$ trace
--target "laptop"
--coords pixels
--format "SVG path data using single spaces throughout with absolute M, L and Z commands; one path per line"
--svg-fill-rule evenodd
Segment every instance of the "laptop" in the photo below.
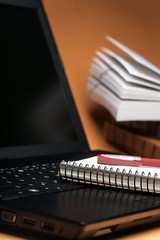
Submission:
M 0 27 L 1 31 L 0 44 L 0 78 L 1 82 L 0 107 L 1 114 L 0 123 L 0 221 L 1 229 L 5 227 L 19 229 L 52 235 L 56 238 L 75 239 L 87 239 L 111 233 L 131 227 L 158 221 L 160 216 L 160 199 L 159 195 L 148 194 L 93 186 L 77 183 L 69 183 L 61 180 L 59 174 L 59 165 L 62 160 L 76 160 L 96 154 L 100 151 L 90 151 L 89 147 L 67 80 L 61 59 L 48 23 L 42 2 L 38 0 L 0 0 Z

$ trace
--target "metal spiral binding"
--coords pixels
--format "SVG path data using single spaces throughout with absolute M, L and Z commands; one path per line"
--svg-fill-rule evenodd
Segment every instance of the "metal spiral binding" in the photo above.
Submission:
M 142 170 L 140 181 L 140 188 L 142 192 L 143 190 L 143 179 L 145 176 L 144 170 L 143 172 Z
M 102 182 L 103 185 L 106 186 L 105 179 L 105 174 L 107 170 L 107 169 L 106 165 L 103 171 L 102 178 L 103 179 Z
M 119 168 L 116 169 L 115 178 L 115 186 L 118 187 L 119 186 L 117 182 L 118 172 L 120 172 Z M 122 180 L 122 175 L 121 178 Z
M 76 162 L 73 162 L 71 170 L 71 174 L 72 182 L 74 177 L 73 175 L 74 167 L 76 164 Z M 78 168 L 79 170 L 79 167 Z
M 67 168 L 68 162 L 65 162 L 65 166 L 64 171 L 64 173 L 65 171 L 64 176 L 67 177 Z
M 134 176 L 134 188 L 136 191 L 136 177 L 138 174 L 138 170 L 136 170 Z
M 149 178 L 151 177 L 151 173 L 149 171 L 147 179 L 147 190 L 149 193 Z
M 139 171 L 132 172 L 134 171 L 131 168 L 127 173 L 125 168 L 120 171 L 120 169 L 111 167 L 109 168 L 105 166 L 103 169 L 100 165 L 97 169 L 94 164 L 90 167 L 88 164 L 84 165 L 81 162 L 78 166 L 76 162 L 71 163 L 69 162 L 63 162 L 64 172 L 64 177 L 73 181 L 77 181 L 87 183 L 100 185 L 120 188 L 124 189 L 135 190 L 151 192 L 155 193 L 157 192 L 156 185 L 156 180 L 159 174 L 155 173 L 153 177 L 150 171 L 149 173 L 145 174 L 144 170 L 141 174 Z M 113 173 L 114 179 L 114 183 L 112 179 L 111 181 L 112 176 Z
M 113 170 L 112 166 L 109 171 L 109 185 L 111 186 L 112 185 L 111 182 L 111 174 Z
M 78 179 L 76 180 L 80 181 L 80 172 L 81 168 L 83 165 L 81 162 L 78 167 L 77 176 Z M 74 163 L 75 163 L 75 162 L 74 161 Z
M 130 177 L 132 174 L 132 170 L 130 168 L 128 176 L 128 189 L 130 190 L 131 189 L 130 184 Z
M 84 178 L 85 184 L 87 182 L 86 178 L 85 175 L 86 177 L 85 173 L 86 175 L 86 170 L 89 166 L 90 165 L 86 164 L 84 170 Z
M 98 179 L 99 175 L 99 171 L 101 168 L 102 167 L 98 166 L 96 174 L 96 178 L 97 182 L 96 180 L 98 186 L 100 183 L 98 180 L 99 178 Z
M 125 188 L 124 185 L 124 173 L 126 173 L 126 170 L 124 169 L 123 168 L 122 172 L 121 185 L 123 189 Z M 128 182 L 128 181 L 127 180 L 127 182 Z
M 156 189 L 155 188 L 156 182 L 155 182 L 158 175 L 159 174 L 155 173 L 154 178 L 153 185 L 153 189 L 154 193 L 156 193 Z
M 89 176 L 90 182 L 92 185 L 92 171 L 94 167 L 94 165 L 92 165 L 92 167 L 90 169 L 90 175 Z M 86 166 L 85 165 L 85 167 L 86 167 Z

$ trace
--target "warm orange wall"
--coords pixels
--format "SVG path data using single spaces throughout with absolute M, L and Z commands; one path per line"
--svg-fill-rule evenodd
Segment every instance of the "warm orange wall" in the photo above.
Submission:
M 136 0 L 132 1 L 126 0 L 60 0 L 43 0 L 49 18 L 52 29 L 56 38 L 59 50 L 63 59 L 64 64 L 79 111 L 91 148 L 103 148 L 107 149 L 108 145 L 101 139 L 102 130 L 100 129 L 104 118 L 105 112 L 94 104 L 94 106 L 86 97 L 86 85 L 88 73 L 92 58 L 96 49 L 101 46 L 105 46 L 113 49 L 115 48 L 104 39 L 104 35 L 108 34 L 130 47 L 154 63 L 160 66 L 160 53 L 159 49 L 160 37 L 160 0 Z M 91 116 L 90 112 L 96 107 L 97 116 L 100 116 L 100 124 Z

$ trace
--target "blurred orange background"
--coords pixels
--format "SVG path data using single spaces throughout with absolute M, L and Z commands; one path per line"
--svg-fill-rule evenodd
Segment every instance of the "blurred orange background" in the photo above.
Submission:
M 160 0 L 136 0 L 132 1 L 126 0 L 59 0 L 43 0 L 47 15 L 59 49 L 72 90 L 79 112 L 91 149 L 97 149 L 97 148 L 113 150 L 112 146 L 106 143 L 103 138 L 103 123 L 105 119 L 105 110 L 91 101 L 86 94 L 87 76 L 88 78 L 89 69 L 96 49 L 103 46 L 116 51 L 119 52 L 113 45 L 105 40 L 105 35 L 109 35 L 123 43 L 155 64 L 160 66 L 160 53 L 159 49 L 160 37 L 160 16 L 159 12 L 160 8 Z

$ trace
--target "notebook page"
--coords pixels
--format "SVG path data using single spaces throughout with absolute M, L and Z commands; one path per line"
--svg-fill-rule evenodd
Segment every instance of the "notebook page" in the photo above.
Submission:
M 128 173 L 132 171 L 133 175 L 137 170 L 139 175 L 141 175 L 144 171 L 145 175 L 152 174 L 150 175 L 154 177 L 154 176 L 157 172 L 157 174 L 160 178 L 160 168 L 158 167 L 146 167 L 142 166 L 138 167 L 126 166 L 111 165 L 99 164 L 97 162 L 97 156 L 93 156 L 95 157 L 86 158 L 81 160 L 76 161 L 76 165 L 83 164 L 83 166 L 88 165 L 91 167 L 94 165 L 94 166 L 97 170 L 99 166 L 100 167 L 103 169 L 105 168 L 109 169 L 112 168 L 114 172 L 118 168 L 121 173 L 124 169 L 128 172 Z M 70 162 L 71 164 L 74 162 Z

